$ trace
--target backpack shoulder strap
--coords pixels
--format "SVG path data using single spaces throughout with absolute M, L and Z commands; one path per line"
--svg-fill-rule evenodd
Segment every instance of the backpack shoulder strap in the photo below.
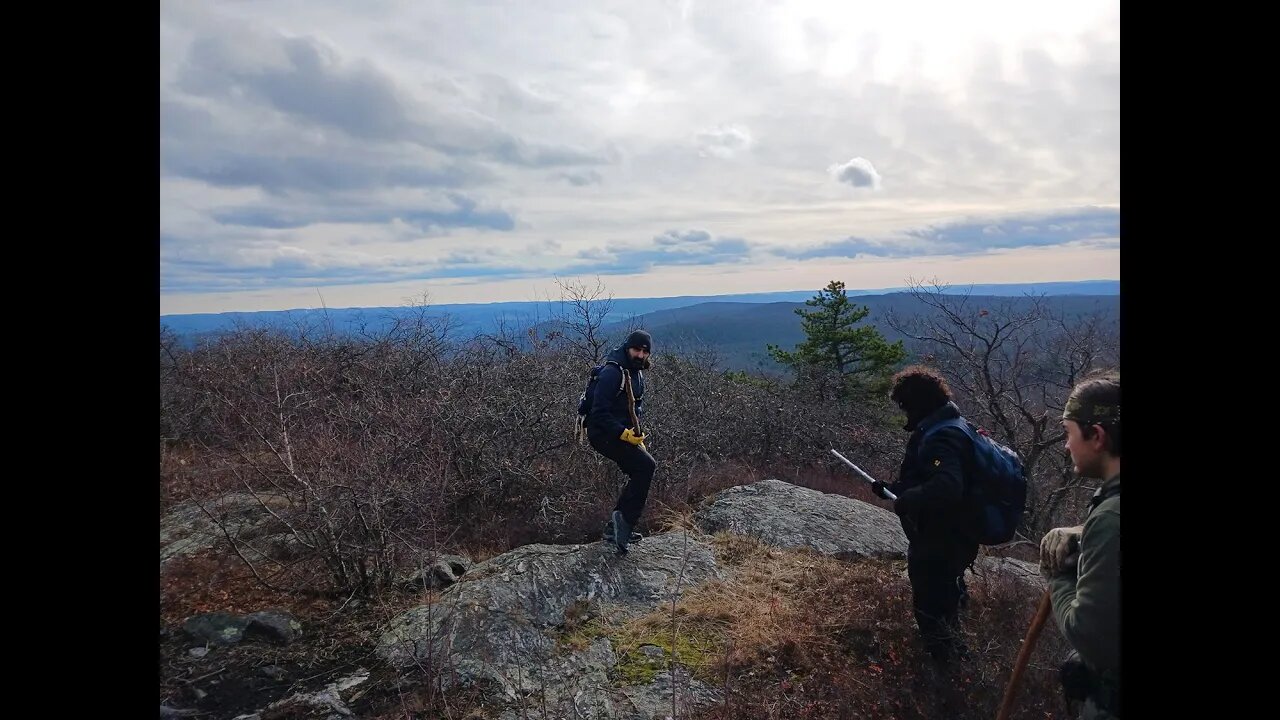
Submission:
M 921 443 L 923 444 L 924 439 L 942 429 L 949 427 L 955 427 L 961 429 L 968 435 L 970 431 L 967 421 L 962 417 L 939 421 L 924 430 L 922 434 Z
M 622 367 L 620 363 L 612 360 L 606 360 L 602 368 L 606 365 L 614 365 L 620 369 L 622 376 L 620 385 L 617 392 L 620 393 L 624 390 L 627 378 L 627 373 L 626 369 Z
M 977 452 L 978 441 L 968 423 L 963 417 L 959 417 L 940 421 L 926 428 L 921 437 L 917 452 L 923 457 L 925 442 L 929 436 L 945 428 L 958 428 L 962 430 L 970 441 L 975 453 Z

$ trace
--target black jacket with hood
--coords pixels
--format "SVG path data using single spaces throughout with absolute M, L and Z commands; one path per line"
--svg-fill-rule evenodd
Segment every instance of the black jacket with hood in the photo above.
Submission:
M 632 361 L 625 346 L 619 346 L 606 355 L 606 362 L 600 371 L 595 385 L 591 408 L 586 420 L 588 436 L 594 439 L 618 439 L 624 430 L 632 425 L 628 408 L 628 398 L 623 385 L 623 368 L 630 374 L 632 389 L 635 399 L 635 410 L 637 417 L 642 418 L 643 409 L 644 379 L 641 367 L 642 360 Z
M 907 512 L 899 511 L 904 530 L 910 542 L 923 550 L 978 544 L 972 526 L 974 513 L 970 507 L 966 480 L 973 476 L 975 468 L 974 449 L 970 440 L 963 430 L 953 427 L 941 428 L 923 440 L 926 429 L 939 422 L 962 417 L 954 402 L 948 402 L 922 418 L 909 420 L 906 428 L 912 431 L 908 441 L 898 480 L 889 488 L 900 498 L 894 509 L 905 508 Z

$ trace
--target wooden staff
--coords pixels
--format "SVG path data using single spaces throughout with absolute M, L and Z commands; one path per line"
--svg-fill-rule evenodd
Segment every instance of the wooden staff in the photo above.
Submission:
M 1031 623 L 1014 667 L 997 716 L 997 720 L 1007 720 L 1011 711 L 1016 690 L 1033 649 L 1052 607 L 1050 592 L 1046 590 L 1041 600 L 1035 615 Z

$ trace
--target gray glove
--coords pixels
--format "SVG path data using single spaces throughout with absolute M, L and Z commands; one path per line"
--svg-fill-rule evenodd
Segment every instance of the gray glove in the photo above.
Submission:
M 1079 554 L 1079 543 L 1083 530 L 1082 526 L 1058 528 L 1049 531 L 1042 539 L 1040 546 L 1040 564 L 1041 572 L 1047 577 L 1053 577 L 1074 570 Z

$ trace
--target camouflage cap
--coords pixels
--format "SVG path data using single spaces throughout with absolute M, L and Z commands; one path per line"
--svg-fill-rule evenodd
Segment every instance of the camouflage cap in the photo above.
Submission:
M 1101 424 L 1108 425 L 1118 425 L 1120 421 L 1120 405 L 1085 404 L 1077 397 L 1070 397 L 1066 403 L 1062 416 L 1064 420 L 1073 420 L 1083 425 Z

